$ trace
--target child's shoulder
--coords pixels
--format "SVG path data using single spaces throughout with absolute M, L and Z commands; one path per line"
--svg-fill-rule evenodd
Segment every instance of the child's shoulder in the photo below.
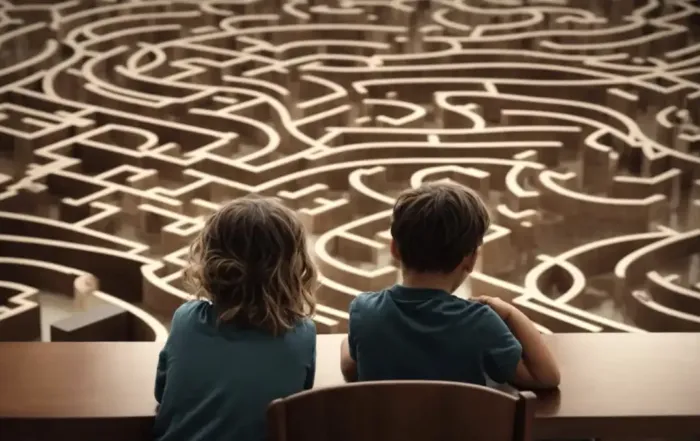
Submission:
M 387 294 L 387 289 L 378 291 L 364 292 L 357 294 L 355 298 L 351 303 L 351 309 L 356 308 L 360 308 L 373 305 L 382 300 Z
M 493 327 L 494 323 L 500 322 L 501 320 L 497 313 L 489 306 L 480 302 L 474 301 L 470 299 L 457 298 L 453 303 L 453 308 L 457 310 L 463 324 L 476 328 L 489 328 Z
M 192 318 L 193 316 L 208 312 L 209 308 L 211 308 L 211 303 L 205 300 L 194 299 L 187 301 L 178 307 L 174 313 L 173 317 L 173 321 L 187 320 L 188 318 Z
M 205 308 L 212 305 L 209 301 L 198 299 L 190 299 L 179 306 L 175 313 L 176 314 L 181 314 L 193 311 L 193 310 Z
M 491 313 L 494 313 L 489 306 L 481 302 L 476 301 L 470 298 L 465 298 L 452 295 L 446 301 L 454 308 L 460 309 L 467 315 L 473 316 L 475 318 L 490 318 Z
M 294 329 L 295 332 L 300 333 L 312 335 L 316 336 L 316 325 L 312 317 L 304 317 L 298 321 Z

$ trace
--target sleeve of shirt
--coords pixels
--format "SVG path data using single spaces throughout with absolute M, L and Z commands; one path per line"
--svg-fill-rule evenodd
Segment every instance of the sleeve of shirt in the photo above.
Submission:
M 502 319 L 489 307 L 487 307 L 487 312 L 484 318 L 484 341 L 486 345 L 484 352 L 484 367 L 487 375 L 494 381 L 498 383 L 505 383 L 510 381 L 514 378 L 517 366 L 521 359 L 522 355 L 522 347 L 519 341 L 515 337 Z
M 315 326 L 312 322 L 313 332 L 312 353 L 310 362 L 307 366 L 307 372 L 304 387 L 305 391 L 313 388 L 315 380 L 316 364 L 317 353 L 316 348 L 316 335 Z
M 156 375 L 155 386 L 155 395 L 156 401 L 160 404 L 162 400 L 164 390 L 166 381 L 167 361 L 167 355 L 166 348 L 163 348 L 160 353 L 159 356 Z
M 349 313 L 348 336 L 348 341 L 349 351 L 351 358 L 355 361 L 357 361 L 357 338 L 359 323 L 359 307 L 360 297 L 356 297 L 350 304 Z
M 190 301 L 185 303 L 176 309 L 172 317 L 169 335 L 163 349 L 160 351 L 157 365 L 154 394 L 157 402 L 161 403 L 165 387 L 167 376 L 167 366 L 169 357 L 169 353 L 172 343 L 173 336 L 177 334 L 180 323 L 184 315 L 188 314 L 191 309 L 196 306 L 197 302 Z

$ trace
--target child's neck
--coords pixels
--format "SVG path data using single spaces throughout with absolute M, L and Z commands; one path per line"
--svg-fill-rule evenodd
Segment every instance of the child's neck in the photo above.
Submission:
M 455 285 L 454 277 L 448 274 L 432 273 L 416 273 L 408 271 L 402 271 L 402 285 L 408 288 L 437 289 L 446 291 L 451 293 L 456 289 L 454 285 Z

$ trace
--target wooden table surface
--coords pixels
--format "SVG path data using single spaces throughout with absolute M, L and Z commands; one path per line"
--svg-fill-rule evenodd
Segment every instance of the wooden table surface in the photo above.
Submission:
M 537 438 L 644 437 L 700 435 L 700 334 L 559 334 L 545 337 L 561 365 L 562 384 L 558 391 L 539 394 L 536 433 Z M 55 435 L 60 428 L 68 431 L 83 430 L 104 440 L 105 427 L 118 431 L 120 439 L 147 439 L 147 428 L 153 419 L 156 404 L 153 395 L 155 369 L 160 345 L 151 343 L 0 343 L 0 439 L 21 433 L 37 436 L 44 429 Z M 343 335 L 319 335 L 316 387 L 335 385 L 343 382 L 339 367 L 339 349 Z

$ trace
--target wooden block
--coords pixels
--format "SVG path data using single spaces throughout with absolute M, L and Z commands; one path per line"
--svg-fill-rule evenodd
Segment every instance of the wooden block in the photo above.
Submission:
M 129 325 L 129 316 L 127 311 L 114 305 L 101 305 L 52 324 L 50 329 L 51 341 L 93 342 L 98 341 L 131 341 Z

